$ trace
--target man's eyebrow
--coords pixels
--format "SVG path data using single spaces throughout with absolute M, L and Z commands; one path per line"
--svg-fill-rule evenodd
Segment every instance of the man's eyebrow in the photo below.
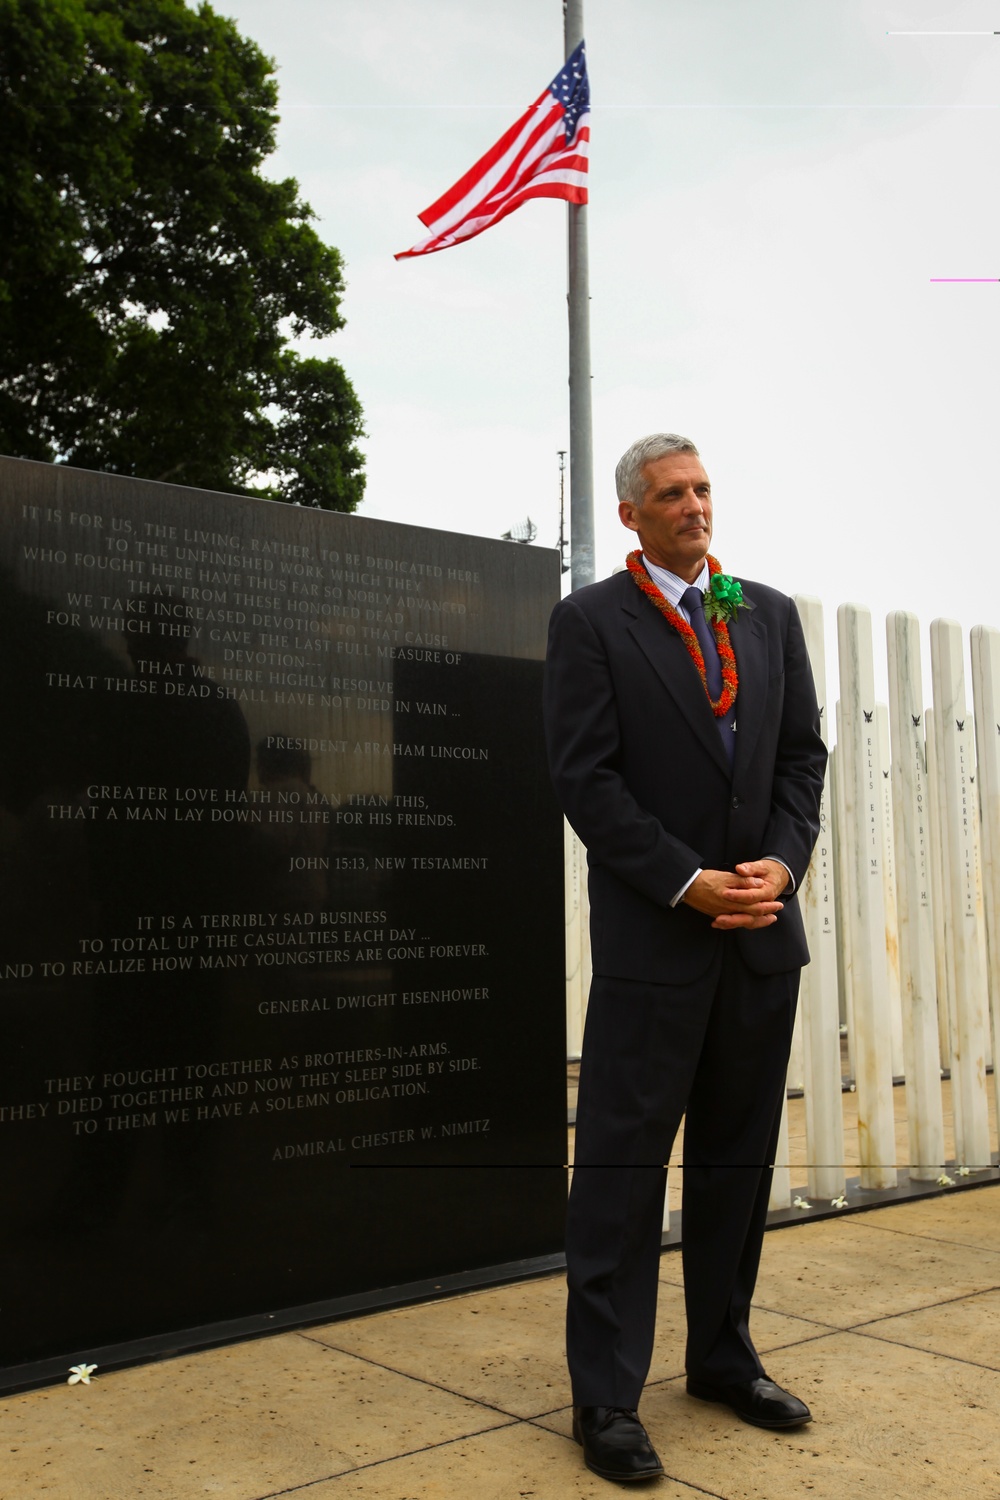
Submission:
M 656 495 L 662 497 L 666 497 L 677 494 L 682 493 L 685 486 L 675 481 L 674 483 L 666 485 L 655 491 Z M 693 487 L 697 490 L 711 490 L 711 483 L 707 480 L 696 483 Z

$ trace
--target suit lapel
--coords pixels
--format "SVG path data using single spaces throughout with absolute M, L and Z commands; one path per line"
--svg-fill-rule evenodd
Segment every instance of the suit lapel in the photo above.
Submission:
M 736 659 L 739 679 L 739 687 L 734 707 L 737 731 L 736 738 L 735 766 L 743 770 L 748 766 L 763 723 L 767 694 L 767 638 L 765 630 L 751 611 L 743 611 L 730 625 L 730 639 Z
M 633 589 L 637 599 L 625 598 L 622 608 L 631 618 L 627 627 L 635 642 L 648 660 L 689 725 L 728 779 L 731 771 L 716 722 L 698 673 L 679 634 L 650 602 Z M 739 715 L 740 705 L 738 696 L 736 708 Z

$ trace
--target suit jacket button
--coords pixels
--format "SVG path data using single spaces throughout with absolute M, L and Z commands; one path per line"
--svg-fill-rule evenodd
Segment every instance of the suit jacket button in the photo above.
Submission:
M 732 807 L 737 810 L 741 804 L 741 799 L 737 796 L 732 797 Z

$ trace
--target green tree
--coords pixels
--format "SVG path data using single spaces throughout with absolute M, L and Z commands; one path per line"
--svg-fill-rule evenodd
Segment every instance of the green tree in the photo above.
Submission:
M 194 10 L 181 0 L 0 0 L 0 452 L 347 511 L 355 509 L 364 488 L 361 408 L 350 382 L 335 359 L 302 357 L 288 345 L 293 337 L 330 335 L 343 326 L 341 255 L 318 238 L 294 180 L 270 181 L 259 170 L 275 143 L 277 93 L 271 60 L 205 3 Z

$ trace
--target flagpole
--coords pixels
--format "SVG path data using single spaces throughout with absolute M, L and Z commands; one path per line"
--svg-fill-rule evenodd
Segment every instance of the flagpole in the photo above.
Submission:
M 590 351 L 587 205 L 569 203 L 567 207 L 568 225 L 568 299 L 570 431 L 570 541 L 571 589 L 575 590 L 595 581 L 594 540 L 594 501 Z M 584 38 L 582 0 L 563 0 L 565 53 L 567 60 Z

